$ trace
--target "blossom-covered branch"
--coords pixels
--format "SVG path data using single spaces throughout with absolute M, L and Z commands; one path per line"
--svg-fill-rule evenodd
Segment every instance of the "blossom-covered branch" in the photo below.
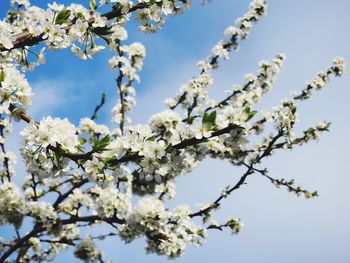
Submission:
M 277 150 L 290 149 L 319 138 L 321 134 L 329 129 L 330 122 L 321 122 L 307 129 L 299 136 L 295 136 L 294 127 L 299 117 L 296 104 L 311 97 L 314 90 L 321 90 L 332 76 L 341 76 L 346 68 L 343 59 L 335 58 L 332 65 L 309 82 L 305 88 L 269 111 L 258 112 L 256 105 L 271 88 L 285 61 L 284 54 L 278 54 L 270 60 L 261 60 L 257 73 L 245 75 L 245 83 L 238 85 L 219 101 L 210 100 L 208 89 L 212 81 L 212 71 L 218 68 L 221 59 L 228 59 L 231 50 L 237 50 L 241 41 L 246 39 L 253 24 L 266 14 L 267 3 L 263 0 L 254 0 L 250 5 L 248 12 L 225 30 L 225 38 L 217 43 L 208 58 L 199 62 L 200 74 L 181 87 L 175 97 L 166 100 L 167 109 L 153 115 L 146 124 L 132 125 L 128 115 L 136 103 L 134 83 L 140 80 L 138 73 L 142 68 L 146 54 L 145 48 L 140 42 L 128 43 L 126 25 L 133 12 L 140 23 L 140 29 L 147 32 L 154 32 L 163 25 L 168 15 L 180 13 L 191 6 L 190 0 L 146 0 L 135 3 L 129 0 L 91 0 L 89 8 L 76 4 L 67 5 L 49 4 L 47 10 L 32 5 L 26 0 L 10 0 L 14 7 L 0 23 L 0 141 L 2 169 L 0 175 L 0 225 L 10 224 L 14 227 L 13 237 L 0 239 L 0 262 L 38 262 L 54 259 L 58 253 L 68 247 L 74 247 L 74 255 L 86 262 L 105 262 L 95 240 L 117 236 L 128 244 L 141 236 L 145 238 L 147 252 L 174 258 L 182 255 L 188 244 L 202 245 L 207 237 L 207 229 L 221 230 L 228 228 L 236 235 L 244 225 L 238 217 L 230 217 L 223 223 L 217 223 L 213 211 L 219 208 L 223 200 L 241 187 L 252 173 L 259 174 L 278 187 L 285 187 L 288 191 L 307 197 L 316 197 L 317 193 L 294 185 L 294 180 L 276 179 L 269 175 L 266 169 L 260 168 L 264 159 L 273 155 Z M 118 125 L 111 130 L 107 125 L 97 123 L 97 117 L 106 99 L 104 94 L 90 117 L 82 117 L 78 126 L 65 119 L 49 116 L 37 121 L 26 112 L 32 101 L 32 90 L 24 75 L 25 71 L 45 62 L 45 50 L 69 48 L 80 58 L 86 59 L 108 47 L 114 51 L 114 56 L 107 61 L 110 67 L 117 71 L 116 82 L 118 100 L 111 110 L 113 123 Z M 193 208 L 185 204 L 179 204 L 172 208 L 167 208 L 166 198 L 173 198 L 176 193 L 175 181 L 179 176 L 188 174 L 206 158 L 225 159 L 235 166 L 246 167 L 245 173 L 233 179 L 233 184 L 223 188 L 218 197 L 209 203 Z M 15 156 L 6 150 L 5 141 L 11 129 L 11 119 L 18 121 L 23 120 L 28 124 L 21 133 L 23 137 L 20 150 L 28 175 L 21 184 L 22 190 L 13 181 Z M 103 223 L 108 229 L 108 233 L 82 235 L 80 229 L 95 226 Z M 102 15 L 98 10 L 108 6 L 113 10 Z M 33 47 L 43 41 L 46 47 Z

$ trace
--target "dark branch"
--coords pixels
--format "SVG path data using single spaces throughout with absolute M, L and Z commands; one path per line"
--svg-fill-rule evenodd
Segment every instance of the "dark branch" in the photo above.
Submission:
M 102 108 L 106 101 L 106 94 L 104 93 L 102 93 L 100 103 L 97 105 L 96 106 L 93 113 L 91 117 L 91 120 L 93 120 L 97 118 L 98 116 L 98 111 Z

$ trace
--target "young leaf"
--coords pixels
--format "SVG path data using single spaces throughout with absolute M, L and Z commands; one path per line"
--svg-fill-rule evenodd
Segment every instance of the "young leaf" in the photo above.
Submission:
M 245 107 L 243 111 L 244 113 L 249 114 L 250 110 L 250 107 L 248 106 L 246 107 Z
M 250 107 L 248 106 L 244 108 L 243 112 L 247 114 L 247 118 L 246 118 L 245 122 L 247 122 L 251 119 L 256 115 L 257 111 L 251 111 Z
M 90 0 L 90 9 L 92 10 L 96 10 L 97 7 L 96 2 L 95 0 Z
M 151 136 L 147 138 L 146 141 L 154 141 L 156 138 L 156 136 Z
M 61 10 L 57 15 L 55 20 L 55 24 L 56 24 L 60 25 L 68 22 L 68 19 L 71 13 L 71 11 L 65 8 Z
M 206 124 L 210 126 L 214 126 L 216 121 L 217 114 L 216 111 L 212 111 L 212 112 L 208 114 L 208 113 L 205 112 L 202 119 L 202 124 Z
M 111 139 L 109 135 L 104 136 L 101 140 L 97 141 L 94 142 L 93 149 L 94 151 L 99 152 L 103 151 L 108 145 L 110 143 Z
M 202 118 L 202 124 L 203 124 L 207 123 L 208 119 L 208 114 L 209 113 L 205 112 Z
M 5 78 L 5 74 L 3 70 L 1 70 L 0 73 L 0 82 L 2 82 Z
M 175 148 L 171 145 L 168 145 L 166 149 L 165 148 L 166 153 L 171 153 L 174 149 Z
M 212 111 L 209 115 L 208 118 L 208 122 L 213 125 L 215 125 L 216 117 L 217 117 L 217 113 L 216 111 Z
M 251 119 L 256 115 L 257 111 L 252 111 L 248 113 L 248 116 L 246 120 L 245 121 L 247 122 Z

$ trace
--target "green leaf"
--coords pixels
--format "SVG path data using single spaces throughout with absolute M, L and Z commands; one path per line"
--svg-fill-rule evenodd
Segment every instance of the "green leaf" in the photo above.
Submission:
M 166 153 L 171 153 L 174 149 L 175 148 L 171 145 L 168 145 L 166 149 L 165 148 Z
M 217 113 L 218 112 L 214 111 L 210 113 L 208 117 L 208 122 L 212 124 L 213 125 L 214 125 L 216 121 Z
M 63 157 L 66 151 L 59 146 L 58 147 L 54 149 L 54 162 L 55 160 L 58 167 L 59 167 Z
M 243 112 L 247 114 L 247 118 L 246 118 L 245 122 L 247 122 L 253 118 L 257 113 L 257 111 L 253 110 L 255 111 L 251 111 L 250 107 L 248 106 L 244 108 Z
M 1 70 L 0 73 L 0 82 L 4 81 L 5 77 L 5 74 L 3 70 Z
M 59 24 L 60 25 L 68 22 L 68 19 L 71 13 L 71 11 L 65 8 L 61 10 L 57 15 L 55 20 L 55 24 Z
M 315 133 L 315 129 L 311 127 L 312 128 L 308 128 L 304 133 L 309 135 L 313 135 Z
M 157 136 L 151 136 L 147 138 L 146 141 L 155 141 L 156 137 Z
M 257 113 L 257 111 L 253 111 L 249 112 L 247 119 L 245 121 L 247 122 L 254 117 Z
M 106 135 L 106 136 L 102 138 L 102 139 L 98 141 L 94 141 L 93 150 L 97 152 L 102 152 L 109 144 L 111 140 L 111 139 L 109 135 Z
M 205 112 L 202 118 L 202 124 L 205 124 L 207 122 L 208 118 L 208 116 L 207 112 Z
M 210 126 L 214 126 L 216 121 L 217 113 L 216 111 L 212 111 L 212 112 L 208 114 L 209 113 L 205 112 L 202 119 L 202 124 L 209 124 Z
M 250 110 L 250 107 L 248 106 L 246 107 L 245 107 L 243 111 L 244 113 L 249 114 Z
M 90 0 L 90 9 L 92 10 L 96 10 L 97 7 L 96 2 L 95 0 Z

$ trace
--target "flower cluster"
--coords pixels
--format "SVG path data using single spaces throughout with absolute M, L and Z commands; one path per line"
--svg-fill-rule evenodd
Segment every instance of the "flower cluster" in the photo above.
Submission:
M 1 107 L 0 109 L 1 113 L 9 113 L 9 106 L 11 103 L 24 108 L 31 104 L 32 98 L 32 91 L 24 75 L 19 72 L 15 67 L 8 65 L 4 64 L 0 66 L 0 93 Z
M 167 255 L 170 259 L 182 255 L 186 247 L 186 243 L 201 245 L 205 239 L 206 235 L 205 229 L 199 227 L 192 222 L 189 216 L 191 212 L 188 206 L 182 205 L 177 206 L 174 212 L 172 213 L 166 210 L 160 200 L 152 198 L 144 198 L 139 201 L 134 208 L 126 224 L 121 226 L 120 235 L 125 242 L 130 242 L 137 237 L 145 235 L 147 238 L 147 243 L 146 250 L 149 252 L 156 253 L 160 255 Z
M 65 213 L 71 215 L 79 215 L 79 209 L 83 206 L 90 207 L 91 205 L 91 201 L 87 194 L 80 190 L 82 189 L 74 189 L 72 193 L 67 197 L 67 200 L 59 205 L 59 209 Z
M 176 108 L 180 103 L 182 107 L 187 110 L 189 117 L 193 110 L 197 107 L 202 111 L 201 106 L 206 103 L 211 103 L 208 100 L 207 89 L 212 82 L 211 77 L 211 71 L 219 66 L 219 59 L 229 59 L 229 52 L 233 49 L 238 50 L 240 41 L 246 39 L 254 22 L 257 22 L 266 12 L 266 0 L 254 0 L 250 5 L 249 11 L 241 17 L 236 20 L 236 26 L 230 26 L 225 31 L 225 35 L 228 39 L 221 40 L 213 47 L 212 54 L 205 60 L 200 61 L 198 65 L 201 70 L 200 76 L 194 78 L 186 85 L 182 86 L 178 93 L 176 95 L 174 99 L 172 98 L 166 100 L 166 104 L 172 109 Z
M 345 67 L 345 63 L 344 59 L 337 57 L 333 60 L 333 66 L 331 67 L 327 70 L 319 73 L 311 80 L 307 83 L 307 87 L 301 91 L 299 92 L 295 92 L 294 95 L 294 99 L 298 100 L 302 100 L 310 98 L 313 90 L 319 90 L 325 87 L 326 83 L 330 80 L 330 75 L 340 76 L 344 73 Z
M 75 256 L 80 259 L 86 262 L 95 261 L 96 261 L 102 257 L 101 253 L 97 248 L 95 244 L 91 239 L 92 238 L 88 238 L 81 240 L 81 241 L 76 247 L 74 253 Z
M 16 161 L 16 156 L 11 152 L 6 151 L 4 144 L 8 133 L 12 131 L 11 116 L 16 120 L 20 119 L 20 115 L 27 106 L 31 104 L 32 96 L 32 91 L 24 75 L 19 72 L 14 66 L 5 62 L 0 64 L 0 146 L 1 150 L 0 155 L 0 160 L 3 166 L 0 170 L 0 178 L 9 180 L 15 173 L 14 166 L 13 166 Z M 10 108 L 14 108 L 17 107 L 12 113 Z
M 172 0 L 140 1 L 134 4 L 131 0 L 115 1 L 100 0 L 98 7 L 96 0 L 90 0 L 90 9 L 78 4 L 73 4 L 66 6 L 56 3 L 48 4 L 48 8 L 45 9 L 33 6 L 27 0 L 11 1 L 13 6 L 17 6 L 8 15 L 7 19 L 0 21 L 0 47 L 1 51 L 7 51 L 0 55 L 14 60 L 23 66 L 23 69 L 33 70 L 37 65 L 45 62 L 44 48 L 39 51 L 33 50 L 28 47 L 34 44 L 31 42 L 28 46 L 20 41 L 21 38 L 28 39 L 35 39 L 34 42 L 44 40 L 46 45 L 50 49 L 62 49 L 70 47 L 72 52 L 82 59 L 91 58 L 94 54 L 102 50 L 106 47 L 98 42 L 97 38 L 102 38 L 108 46 L 116 50 L 119 46 L 121 41 L 127 39 L 127 32 L 124 27 L 125 23 L 129 21 L 131 13 L 136 11 L 135 18 L 141 22 L 140 30 L 149 32 L 153 32 L 163 25 L 168 15 L 181 13 L 185 9 L 191 6 L 191 0 Z M 114 11 L 107 14 L 101 14 L 98 10 L 100 7 L 102 10 L 104 5 L 112 5 Z M 119 19 L 111 20 L 107 20 L 116 17 Z M 20 46 L 23 49 L 15 49 Z
M 153 33 L 157 31 L 158 29 L 162 27 L 165 22 L 165 16 L 174 15 L 172 14 L 182 13 L 186 9 L 190 8 L 192 4 L 192 0 L 157 0 L 155 1 L 141 0 L 140 3 L 152 3 L 149 8 L 145 9 L 139 10 L 136 15 L 136 19 L 140 21 L 141 25 L 139 27 L 140 30 Z M 129 0 L 124 2 L 131 2 Z
M 50 203 L 46 202 L 38 202 L 32 201 L 34 202 L 28 202 L 27 205 L 29 215 L 34 218 L 39 222 L 43 224 L 47 229 L 51 229 L 53 223 L 57 220 L 58 216 L 53 207 Z
M 178 123 L 182 122 L 181 117 L 174 111 L 168 109 L 156 114 L 151 117 L 149 122 L 151 130 L 157 133 L 162 133 L 164 134 L 168 132 L 172 129 L 175 128 Z
M 110 132 L 107 126 L 105 125 L 97 124 L 96 122 L 89 118 L 82 118 L 80 121 L 80 123 L 79 128 L 81 133 L 87 133 L 93 135 L 104 135 L 104 136 L 110 133 Z
M 8 223 L 13 224 L 18 228 L 20 227 L 22 222 L 25 211 L 25 205 L 24 198 L 15 184 L 8 182 L 10 183 L 4 183 L 0 185 L 0 225 Z
M 21 152 L 26 164 L 28 171 L 41 176 L 51 176 L 53 171 L 57 175 L 65 171 L 64 170 L 68 164 L 68 159 L 61 154 L 67 151 L 73 153 L 77 152 L 77 147 L 79 143 L 76 133 L 76 128 L 66 119 L 53 118 L 49 116 L 50 117 L 45 118 L 39 123 L 32 122 L 20 133 L 23 137 Z
M 117 80 L 118 91 L 120 100 L 117 103 L 112 109 L 112 115 L 113 113 L 112 121 L 119 123 L 121 132 L 123 132 L 125 122 L 130 122 L 130 120 L 125 118 L 125 114 L 131 111 L 136 104 L 135 95 L 135 90 L 132 85 L 134 81 L 139 81 L 139 77 L 136 73 L 141 70 L 143 65 L 143 61 L 146 55 L 145 47 L 140 43 L 136 42 L 130 45 L 125 45 L 118 48 L 118 55 L 113 57 L 109 61 L 109 66 L 113 69 L 119 69 L 119 76 Z
M 66 7 L 63 5 L 54 3 L 52 4 L 48 4 L 48 9 L 42 9 L 35 6 L 31 6 L 27 5 L 26 12 L 20 12 L 15 22 L 6 26 L 12 31 L 22 29 L 22 30 L 27 29 L 33 38 L 39 36 L 46 40 L 46 44 L 49 48 L 56 49 L 66 48 L 72 45 L 72 50 L 76 52 L 77 45 L 83 45 L 85 48 L 84 53 L 86 57 L 91 55 L 101 50 L 102 46 L 97 46 L 92 38 L 91 29 L 105 27 L 107 20 L 98 13 L 91 14 L 90 10 L 81 5 L 75 4 Z M 69 24 L 71 20 L 75 20 L 75 24 L 69 25 Z M 94 21 L 90 24 L 87 22 L 90 18 Z M 11 48 L 14 46 L 8 45 L 7 48 Z M 76 40 L 77 44 L 73 44 Z
M 98 215 L 102 218 L 110 218 L 117 215 L 121 218 L 125 218 L 129 215 L 131 208 L 131 195 L 127 194 L 121 192 L 113 186 L 111 185 L 106 188 L 97 187 L 97 186 L 91 189 L 90 193 L 92 197 L 95 209 Z

